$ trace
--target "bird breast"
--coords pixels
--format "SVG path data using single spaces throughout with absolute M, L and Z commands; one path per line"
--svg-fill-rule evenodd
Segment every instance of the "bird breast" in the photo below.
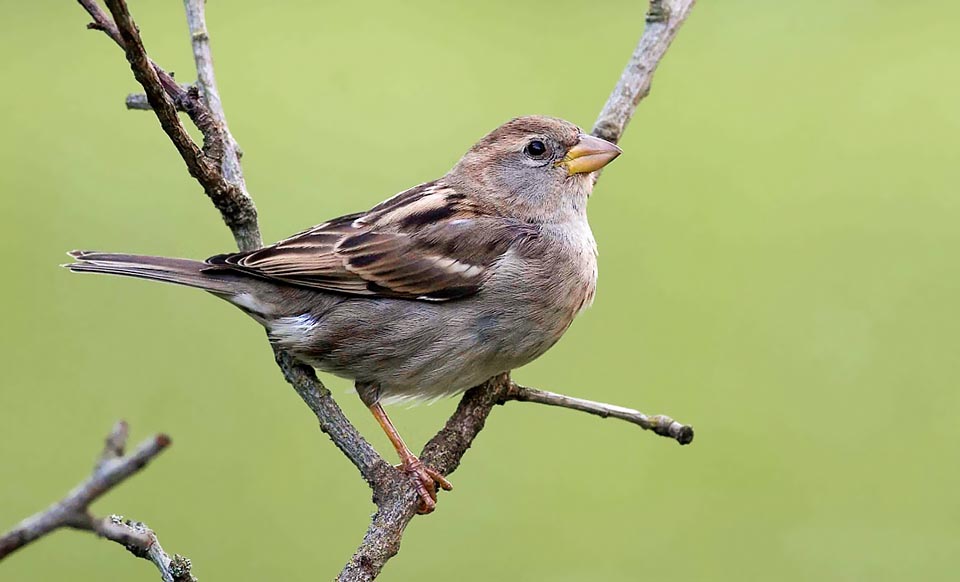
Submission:
M 517 308 L 518 324 L 528 333 L 550 345 L 559 339 L 579 313 L 592 304 L 595 294 L 597 279 L 597 247 L 586 219 L 572 224 L 543 226 L 539 237 L 529 246 L 511 250 L 497 267 L 497 273 L 487 291 L 492 294 L 503 294 L 505 304 L 512 304 Z
M 428 400 L 461 392 L 501 372 L 520 367 L 539 357 L 560 339 L 578 313 L 593 301 L 597 274 L 596 247 L 586 222 L 575 227 L 545 226 L 540 235 L 507 251 L 492 269 L 493 273 L 476 295 L 449 302 L 412 301 L 385 298 L 373 299 L 359 297 L 337 299 L 315 291 L 308 291 L 318 302 L 313 309 L 273 320 L 269 327 L 272 340 L 321 370 L 380 387 L 383 402 Z

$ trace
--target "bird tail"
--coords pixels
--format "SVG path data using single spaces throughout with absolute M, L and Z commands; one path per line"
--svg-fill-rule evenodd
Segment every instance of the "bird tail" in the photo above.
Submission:
M 217 294 L 234 295 L 237 291 L 237 283 L 229 278 L 216 276 L 203 271 L 210 266 L 202 261 L 185 259 L 113 253 L 106 253 L 94 251 L 72 251 L 67 253 L 77 261 L 64 266 L 75 272 L 103 273 L 166 282 L 205 290 Z

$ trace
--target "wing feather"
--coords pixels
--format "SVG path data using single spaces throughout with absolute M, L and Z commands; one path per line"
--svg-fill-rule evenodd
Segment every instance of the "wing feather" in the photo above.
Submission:
M 485 215 L 453 188 L 437 182 L 430 182 L 401 193 L 364 213 L 347 215 L 324 223 L 267 247 L 254 251 L 210 257 L 208 270 L 229 269 L 288 284 L 353 295 L 444 301 L 471 295 L 479 290 L 501 256 L 515 243 L 536 234 L 536 226 Z

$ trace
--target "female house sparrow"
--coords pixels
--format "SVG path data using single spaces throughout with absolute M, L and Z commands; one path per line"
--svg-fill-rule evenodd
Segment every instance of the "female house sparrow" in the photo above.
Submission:
M 360 397 L 376 417 L 399 454 L 402 469 L 412 476 L 425 513 L 435 508 L 436 484 L 447 490 L 452 486 L 442 475 L 423 465 L 404 443 L 380 404 L 398 401 L 432 399 L 455 394 L 538 358 L 560 338 L 577 314 L 592 302 L 597 277 L 596 246 L 586 218 L 586 203 L 593 186 L 592 174 L 622 153 L 618 146 L 581 132 L 574 124 L 555 118 L 531 116 L 512 119 L 485 136 L 443 177 L 411 188 L 362 213 L 341 216 L 267 247 L 252 251 L 213 256 L 205 261 L 84 251 L 70 252 L 77 262 L 67 265 L 71 271 L 116 274 L 201 288 L 236 305 L 266 327 L 271 342 L 313 367 L 354 380 Z

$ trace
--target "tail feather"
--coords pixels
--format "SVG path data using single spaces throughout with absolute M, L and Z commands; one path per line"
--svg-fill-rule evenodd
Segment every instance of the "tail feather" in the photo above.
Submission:
M 233 295 L 237 292 L 236 282 L 227 277 L 217 276 L 202 271 L 210 266 L 201 261 L 173 258 L 90 251 L 72 251 L 67 253 L 77 261 L 63 266 L 75 272 L 88 272 L 110 274 L 165 282 L 203 289 L 212 293 Z

